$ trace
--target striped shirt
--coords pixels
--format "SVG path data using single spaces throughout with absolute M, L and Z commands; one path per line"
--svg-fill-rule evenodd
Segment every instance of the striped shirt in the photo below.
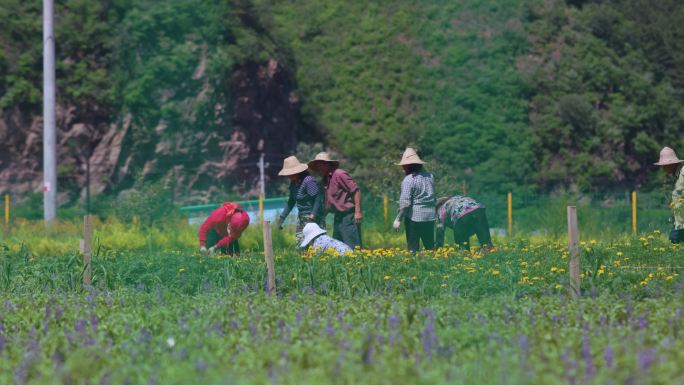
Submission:
M 401 191 L 399 201 L 399 211 L 396 220 L 400 221 L 404 217 L 416 222 L 435 221 L 435 207 L 436 201 L 434 187 L 434 176 L 427 172 L 421 171 L 414 174 L 406 175 L 401 184 Z
M 295 182 L 291 182 L 289 189 L 290 191 L 288 201 L 281 216 L 284 220 L 290 212 L 296 203 L 298 211 L 300 217 L 314 213 L 318 216 L 320 216 L 324 199 L 322 190 L 313 176 L 307 174 L 300 183 Z

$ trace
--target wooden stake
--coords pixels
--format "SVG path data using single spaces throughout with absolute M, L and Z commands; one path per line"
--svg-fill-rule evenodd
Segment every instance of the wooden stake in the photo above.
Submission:
M 462 192 L 463 196 L 467 196 L 467 183 L 464 179 L 462 182 Z
M 389 206 L 389 200 L 387 194 L 383 195 L 383 206 L 384 222 L 386 226 L 388 224 Z
M 83 284 L 85 288 L 91 285 L 92 268 L 91 261 L 91 248 L 92 228 L 91 215 L 84 215 L 84 237 L 82 241 L 82 245 L 83 261 L 85 268 L 83 275 Z
M 636 236 L 637 234 L 637 195 L 636 191 L 633 191 L 632 194 L 632 234 Z
M 512 193 L 508 192 L 507 200 L 508 202 L 508 237 L 512 236 Z
M 576 206 L 567 206 L 568 233 L 569 257 L 569 272 L 570 294 L 575 298 L 580 298 L 580 272 L 579 249 L 579 237 L 577 217 Z
M 268 294 L 272 295 L 276 295 L 275 276 L 275 268 L 274 264 L 272 242 L 271 225 L 270 221 L 263 221 L 263 230 L 264 246 L 265 258 L 267 270 L 267 283 L 266 290 Z

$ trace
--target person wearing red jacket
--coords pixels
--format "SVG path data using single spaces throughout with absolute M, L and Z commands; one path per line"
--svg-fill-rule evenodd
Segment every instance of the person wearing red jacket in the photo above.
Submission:
M 249 216 L 242 206 L 231 202 L 225 202 L 221 206 L 214 210 L 202 224 L 199 229 L 199 236 L 200 252 L 205 253 L 212 253 L 216 251 L 231 255 L 235 254 L 239 255 L 240 251 L 238 240 L 243 231 L 246 229 L 249 223 Z

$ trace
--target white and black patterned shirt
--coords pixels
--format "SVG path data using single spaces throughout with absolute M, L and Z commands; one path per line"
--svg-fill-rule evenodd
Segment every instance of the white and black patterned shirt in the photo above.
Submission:
M 399 211 L 396 219 L 399 221 L 404 217 L 416 222 L 434 221 L 436 217 L 435 211 L 436 199 L 434 187 L 434 176 L 427 172 L 421 171 L 417 173 L 407 175 L 403 180 L 401 186 L 401 192 L 399 200 Z

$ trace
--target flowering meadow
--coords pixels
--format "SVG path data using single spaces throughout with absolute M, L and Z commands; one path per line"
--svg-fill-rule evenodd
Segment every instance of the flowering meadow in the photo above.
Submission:
M 266 272 L 255 229 L 245 235 L 245 251 L 240 257 L 206 256 L 179 245 L 193 234 L 157 232 L 138 244 L 132 229 L 127 244 L 112 244 L 117 237 L 107 238 L 124 229 L 110 224 L 100 226 L 93 258 L 93 286 L 81 287 L 83 268 L 80 254 L 64 233 L 59 238 L 66 244 L 55 243 L 56 253 L 50 255 L 40 236 L 27 231 L 0 240 L 0 384 L 265 384 L 409 384 L 671 384 L 684 382 L 684 268 L 684 248 L 669 244 L 663 234 L 652 232 L 640 235 L 583 240 L 581 254 L 582 298 L 578 301 L 568 295 L 568 258 L 566 240 L 547 237 L 495 239 L 496 250 L 486 254 L 451 247 L 415 255 L 399 249 L 400 237 L 370 234 L 388 245 L 345 255 L 298 253 L 279 240 L 275 251 L 277 296 L 264 294 Z

